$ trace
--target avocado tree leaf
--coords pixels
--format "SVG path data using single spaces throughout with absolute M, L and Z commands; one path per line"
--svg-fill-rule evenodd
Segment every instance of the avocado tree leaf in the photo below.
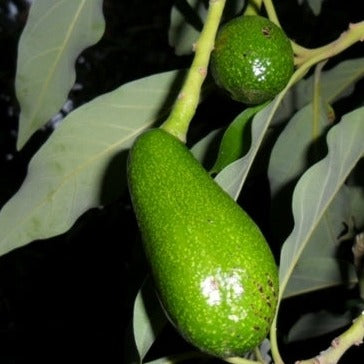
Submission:
M 248 123 L 257 112 L 264 108 L 266 103 L 255 106 L 248 107 L 235 118 L 225 131 L 221 141 L 219 150 L 217 158 L 215 163 L 211 170 L 212 173 L 217 173 L 219 172 L 228 165 L 236 160 L 241 157 L 249 145 L 249 140 L 246 135 L 246 127 Z
M 324 0 L 299 0 L 299 4 L 301 5 L 304 1 L 306 1 L 310 7 L 312 11 L 316 16 L 320 14 L 322 6 L 322 4 Z
M 176 0 L 172 8 L 170 19 L 170 26 L 168 36 L 170 45 L 175 48 L 175 53 L 178 55 L 187 55 L 192 53 L 194 43 L 198 38 L 207 14 L 208 1 L 204 0 Z M 231 0 L 226 3 L 224 11 L 224 15 L 226 18 L 230 18 L 237 14 L 243 7 L 245 3 L 245 0 Z
M 314 144 L 330 124 L 328 118 L 327 110 L 323 104 L 320 108 L 320 113 L 314 121 L 313 112 L 313 105 L 310 103 L 297 112 L 286 125 L 277 139 L 272 149 L 268 169 L 268 175 L 270 183 L 271 193 L 273 197 L 285 186 L 300 176 L 309 165 L 311 150 Z
M 176 1 L 171 10 L 170 22 L 170 26 L 168 35 L 169 39 L 169 44 L 174 48 L 177 55 L 191 54 L 193 51 L 193 44 L 198 38 L 204 22 L 207 12 L 206 2 L 199 0 L 179 0 L 181 1 Z
M 96 43 L 104 33 L 105 23 L 102 11 L 103 0 L 36 0 L 31 6 L 28 19 L 19 41 L 16 80 L 15 84 L 17 97 L 21 108 L 17 146 L 21 149 L 31 135 L 57 113 L 67 99 L 68 94 L 75 81 L 75 74 L 74 63 L 79 54 L 86 48 Z
M 235 201 L 239 195 L 248 173 L 265 135 L 269 125 L 286 91 L 286 89 L 278 95 L 278 96 L 255 115 L 251 124 L 251 145 L 249 151 L 242 157 L 227 166 L 215 177 L 215 180 Z
M 134 338 L 138 354 L 140 359 L 140 363 L 142 363 L 145 356 L 167 322 L 167 319 L 162 309 L 156 294 L 152 283 L 150 279 L 147 279 L 139 291 L 135 300 L 133 314 L 133 326 Z
M 344 243 L 339 242 L 345 226 L 349 226 L 352 215 L 350 209 L 349 188 L 343 185 L 333 199 L 311 236 L 290 278 L 283 296 L 285 298 L 343 284 L 351 284 L 357 282 L 357 276 L 353 265 L 349 262 L 344 260 L 341 251 Z
M 364 115 L 364 108 L 359 108 L 343 116 L 342 120 L 329 131 L 327 137 L 328 153 L 326 157 L 308 169 L 300 179 L 296 186 L 293 194 L 292 209 L 294 220 L 294 228 L 283 245 L 281 255 L 279 272 L 280 280 L 280 296 L 282 297 L 289 281 L 297 265 L 328 208 L 343 185 L 344 181 L 364 154 L 364 145 L 362 141 L 364 136 L 364 123 L 362 122 Z
M 353 320 L 352 315 L 348 311 L 342 314 L 336 314 L 328 311 L 322 310 L 321 311 L 309 313 L 302 316 L 291 328 L 287 336 L 287 342 L 293 342 L 315 337 L 330 333 L 347 325 Z
M 364 58 L 356 58 L 342 61 L 333 67 L 327 70 L 321 72 L 320 79 L 321 100 L 325 103 L 331 104 L 343 98 L 348 96 L 353 92 L 355 83 L 364 76 Z M 276 115 L 274 121 L 277 123 L 290 117 L 292 113 L 312 102 L 313 96 L 313 90 L 314 74 L 306 79 L 302 79 L 294 86 L 290 90 L 283 101 L 281 106 Z
M 221 135 L 221 129 L 217 129 L 213 130 L 204 137 L 201 139 L 190 148 L 191 153 L 192 153 L 197 160 L 202 164 L 204 164 L 206 160 L 210 155 L 211 154 L 211 150 L 221 138 L 220 133 Z
M 320 84 L 322 100 L 330 104 L 350 94 L 353 90 L 353 85 L 359 80 L 364 77 L 364 58 L 359 58 L 355 59 L 351 59 L 343 61 L 331 68 L 322 72 L 320 79 Z M 308 78 L 303 80 L 293 89 L 296 98 L 299 102 L 297 106 L 300 108 L 312 100 L 314 76 L 313 75 Z
M 354 221 L 355 226 L 359 231 L 364 230 L 364 186 L 349 186 L 349 195 L 350 207 L 351 215 Z M 364 171 L 362 170 L 363 175 L 364 175 Z
M 67 231 L 81 214 L 91 208 L 108 202 L 120 194 L 125 183 L 125 172 L 126 150 L 130 147 L 137 135 L 167 114 L 180 86 L 175 82 L 180 73 L 175 70 L 131 82 L 111 92 L 98 97 L 69 114 L 30 161 L 27 175 L 20 189 L 7 203 L 0 212 L 0 255 L 22 246 L 36 239 L 44 239 Z
M 305 259 L 299 262 L 293 272 L 288 283 L 283 296 L 284 299 L 312 292 L 318 290 L 330 288 L 344 284 L 352 285 L 358 282 L 357 276 L 353 265 L 346 261 L 330 257 L 311 257 L 311 259 Z

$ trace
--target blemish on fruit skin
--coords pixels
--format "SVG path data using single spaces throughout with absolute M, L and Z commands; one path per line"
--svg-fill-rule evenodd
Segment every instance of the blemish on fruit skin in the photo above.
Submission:
M 269 38 L 271 35 L 271 31 L 272 29 L 270 27 L 266 26 L 262 28 L 262 33 L 265 37 Z

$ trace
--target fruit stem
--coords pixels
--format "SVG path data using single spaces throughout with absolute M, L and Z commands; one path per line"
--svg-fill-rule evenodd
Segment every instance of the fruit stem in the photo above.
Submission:
M 206 20 L 199 38 L 194 47 L 195 55 L 181 90 L 176 100 L 168 119 L 160 127 L 167 131 L 181 140 L 185 142 L 189 125 L 194 115 L 199 102 L 201 87 L 206 77 L 210 56 L 213 49 L 216 35 L 220 22 L 226 0 L 210 0 Z
M 244 15 L 249 15 L 247 16 L 254 15 L 258 15 L 260 11 L 262 3 L 263 0 L 249 0 L 246 8 L 244 12 Z

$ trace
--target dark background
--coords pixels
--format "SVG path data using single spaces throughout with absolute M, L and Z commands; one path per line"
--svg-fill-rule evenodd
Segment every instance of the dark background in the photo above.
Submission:
M 125 330 L 130 321 L 134 297 L 145 275 L 146 270 L 140 248 L 135 220 L 130 205 L 129 197 L 126 192 L 116 201 L 102 209 L 95 209 L 82 216 L 70 231 L 58 237 L 33 243 L 0 258 L 0 363 L 53 363 L 98 361 L 104 363 L 123 363 Z M 77 80 L 83 87 L 70 93 L 70 99 L 76 107 L 131 80 L 159 72 L 189 66 L 190 56 L 176 57 L 167 42 L 171 1 L 157 0 L 150 1 L 140 0 L 125 1 L 104 0 L 104 12 L 107 25 L 105 35 L 99 43 L 83 52 L 81 61 L 77 61 Z M 0 207 L 13 195 L 22 183 L 29 160 L 53 130 L 49 126 L 36 133 L 20 152 L 15 150 L 19 109 L 14 92 L 14 81 L 16 65 L 17 43 L 27 17 L 28 6 L 25 0 L 0 0 Z M 319 46 L 336 38 L 352 22 L 364 19 L 363 2 L 356 0 L 337 1 L 329 0 L 324 2 L 321 16 L 315 17 L 306 3 L 299 7 L 298 1 L 275 1 L 281 21 L 288 35 L 302 45 L 309 47 Z M 319 293 L 285 303 L 281 324 L 282 337 L 291 323 L 303 313 L 331 306 L 340 313 L 344 302 L 356 295 L 353 291 L 342 288 L 333 292 Z M 202 134 L 230 119 L 211 100 L 201 105 L 190 140 L 201 138 Z M 282 352 L 288 363 L 299 357 L 312 356 L 327 347 L 332 335 L 323 338 L 282 347 Z M 164 355 L 191 348 L 168 326 L 152 353 Z M 362 101 L 363 84 L 359 83 L 352 97 L 337 104 L 335 109 L 338 114 L 348 111 Z M 242 199 L 242 204 L 264 225 L 267 216 L 258 209 L 253 197 Z M 363 45 L 356 45 L 334 60 L 332 64 L 344 58 L 363 56 Z M 262 195 L 263 203 L 266 195 L 255 190 L 264 186 L 266 182 L 255 181 L 248 196 Z M 353 356 L 364 352 L 362 348 L 353 348 L 342 363 L 357 363 Z M 240 105 L 225 100 L 223 106 L 229 106 L 232 114 L 242 109 Z M 198 122 L 203 119 L 210 122 L 206 125 Z

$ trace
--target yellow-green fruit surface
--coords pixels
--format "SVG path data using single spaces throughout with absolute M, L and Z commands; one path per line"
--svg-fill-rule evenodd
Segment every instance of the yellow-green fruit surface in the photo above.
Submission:
M 233 99 L 249 104 L 258 104 L 273 98 L 283 89 L 289 80 L 294 70 L 294 56 L 290 41 L 283 30 L 266 18 L 259 16 L 240 16 L 230 21 L 223 26 L 216 37 L 215 46 L 211 56 L 211 70 L 216 83 L 228 91 Z
M 264 339 L 268 332 L 274 315 L 277 302 L 278 286 L 277 268 L 271 252 L 261 232 L 251 219 L 215 182 L 192 155 L 185 145 L 172 135 L 160 129 L 153 129 L 141 135 L 136 141 L 130 152 L 128 166 L 129 185 L 132 201 L 142 236 L 146 254 L 160 299 L 168 317 L 185 339 L 203 351 L 219 357 L 239 356 L 252 349 Z

